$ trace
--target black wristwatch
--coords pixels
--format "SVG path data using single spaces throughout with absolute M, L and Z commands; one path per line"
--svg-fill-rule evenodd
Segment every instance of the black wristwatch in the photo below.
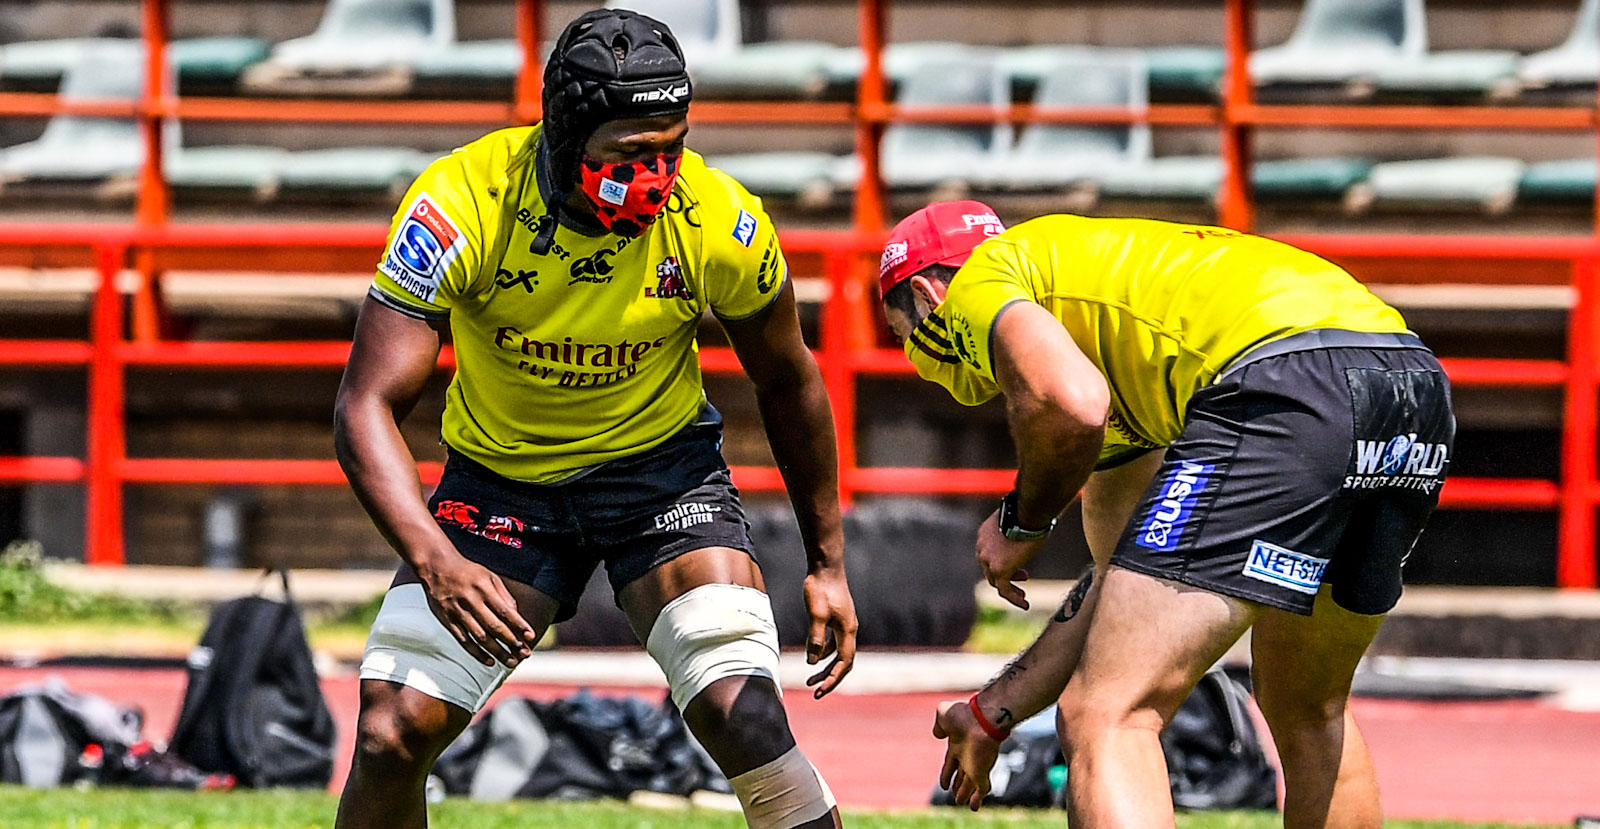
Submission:
M 1017 521 L 1017 510 L 1019 494 L 1014 488 L 1002 499 L 998 515 L 998 523 L 1000 531 L 1005 538 L 1012 541 L 1033 541 L 1045 538 L 1052 532 L 1058 520 L 1053 518 L 1042 529 L 1030 529 L 1020 526 Z

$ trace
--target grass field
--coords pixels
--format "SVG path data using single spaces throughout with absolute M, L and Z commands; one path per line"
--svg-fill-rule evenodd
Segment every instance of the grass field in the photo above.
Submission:
M 140 790 L 31 790 L 0 786 L 0 822 L 8 829 L 119 829 L 229 827 L 258 829 L 330 827 L 336 806 L 333 796 L 318 792 L 239 792 L 202 794 Z M 618 803 L 565 803 L 526 801 L 491 805 L 453 798 L 432 808 L 432 827 L 471 827 L 475 829 L 568 829 L 742 829 L 744 822 L 736 813 L 690 809 L 647 808 Z M 957 810 L 945 809 L 903 814 L 848 813 L 848 825 L 854 829 L 934 829 L 993 826 L 1036 829 L 1065 827 L 1065 815 L 1059 811 L 986 811 L 977 815 Z M 1265 829 L 1281 825 L 1273 813 L 1207 813 L 1180 816 L 1179 829 Z M 1429 823 L 1396 822 L 1389 825 L 1406 829 L 1462 829 L 1502 824 Z

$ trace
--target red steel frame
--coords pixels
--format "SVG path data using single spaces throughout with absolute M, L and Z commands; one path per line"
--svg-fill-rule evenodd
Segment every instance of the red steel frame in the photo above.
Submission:
M 141 22 L 148 55 L 142 100 L 64 103 L 47 94 L 0 93 L 0 115 L 38 116 L 62 113 L 138 117 L 147 152 L 139 177 L 135 221 L 128 225 L 0 225 L 0 251 L 22 251 L 59 261 L 91 261 L 99 275 L 87 340 L 0 340 L 0 366 L 86 366 L 89 386 L 87 457 L 0 457 L 0 482 L 84 483 L 87 488 L 87 561 L 118 565 L 124 560 L 122 490 L 126 483 L 344 484 L 343 476 L 333 460 L 129 458 L 125 449 L 124 382 L 129 367 L 162 366 L 195 370 L 342 367 L 349 351 L 346 342 L 193 342 L 162 339 L 158 272 L 168 257 L 226 249 L 246 250 L 283 264 L 310 250 L 365 270 L 380 252 L 385 229 L 371 226 L 297 226 L 288 240 L 279 226 L 169 224 L 170 195 L 160 174 L 161 128 L 164 119 L 328 122 L 529 123 L 538 117 L 541 74 L 536 49 L 527 49 L 512 103 L 179 99 L 163 86 L 171 0 L 141 0 Z M 1219 223 L 1248 231 L 1254 223 L 1248 173 L 1252 132 L 1263 127 L 1577 130 L 1595 132 L 1600 153 L 1598 110 L 1586 108 L 1265 106 L 1254 103 L 1246 67 L 1253 34 L 1253 0 L 1223 0 L 1227 73 L 1220 105 L 1151 106 L 1147 111 L 1040 111 L 1023 104 L 997 114 L 985 106 L 904 111 L 889 102 L 881 58 L 887 27 L 888 0 L 858 0 L 859 37 L 866 59 L 855 103 L 699 103 L 692 116 L 703 123 L 852 124 L 864 169 L 849 231 L 786 231 L 783 244 L 793 258 L 818 257 L 830 290 L 823 310 L 819 358 L 838 422 L 842 496 L 848 501 L 858 494 L 1000 494 L 1012 486 L 1012 470 L 859 467 L 857 462 L 855 389 L 860 376 L 907 375 L 912 370 L 898 350 L 879 348 L 869 273 L 882 239 L 888 201 L 878 170 L 878 150 L 885 126 L 895 122 L 988 123 L 998 118 L 1016 122 L 1141 123 L 1217 127 L 1226 171 L 1219 195 Z M 1456 478 L 1446 483 L 1441 503 L 1452 508 L 1557 510 L 1560 524 L 1556 580 L 1561 587 L 1596 588 L 1596 508 L 1600 501 L 1596 398 L 1600 383 L 1600 206 L 1592 237 L 1527 238 L 1392 236 L 1311 236 L 1285 239 L 1335 259 L 1543 260 L 1569 263 L 1575 295 L 1566 360 L 1461 359 L 1443 361 L 1455 384 L 1565 390 L 1560 480 Z M 516 0 L 515 29 L 520 43 L 542 44 L 543 0 Z M 773 468 L 735 468 L 740 485 L 751 490 L 781 490 L 782 480 Z M 706 372 L 737 372 L 739 363 L 727 348 L 707 348 L 700 357 Z M 141 278 L 126 308 L 114 277 L 131 266 Z M 438 464 L 421 464 L 423 479 L 437 480 Z M 448 349 L 440 368 L 454 366 Z

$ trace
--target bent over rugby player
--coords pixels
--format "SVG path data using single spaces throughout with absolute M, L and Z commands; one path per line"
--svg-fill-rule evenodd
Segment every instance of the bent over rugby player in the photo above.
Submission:
M 340 803 L 339 826 L 396 829 L 425 823 L 424 781 L 432 763 L 552 624 L 571 617 L 590 574 L 603 564 L 633 631 L 662 669 L 686 722 L 730 781 L 752 828 L 837 827 L 833 797 L 790 735 L 777 683 L 777 634 L 739 499 L 721 454 L 720 417 L 704 397 L 694 337 L 706 309 L 718 316 L 753 384 L 772 448 L 799 519 L 810 565 L 805 587 L 811 662 L 837 655 L 811 682 L 818 698 L 835 688 L 853 663 L 856 620 L 844 573 L 834 431 L 822 378 L 800 334 L 793 292 L 773 227 L 755 197 L 683 147 L 690 90 L 681 50 L 664 24 L 630 11 L 604 10 L 584 14 L 563 31 L 545 71 L 543 125 L 496 131 L 433 163 L 404 196 L 361 318 L 337 405 L 338 456 L 359 498 L 404 561 L 372 628 L 361 668 L 361 710 L 353 769 Z M 442 480 L 426 505 L 420 497 L 414 462 L 397 429 L 434 370 L 446 329 L 455 347 L 457 372 L 448 389 L 441 433 L 449 452 Z
M 1074 827 L 1171 827 L 1174 815 L 1158 734 L 1203 673 L 1252 625 L 1254 688 L 1279 750 L 1286 780 L 1286 826 L 1379 826 L 1377 787 L 1368 752 L 1346 705 L 1354 667 L 1401 593 L 1401 567 L 1439 496 L 1455 435 L 1449 384 L 1439 364 L 1394 311 L 1332 263 L 1288 245 L 1222 228 L 1139 220 L 1047 215 L 1006 230 L 981 202 L 931 204 L 897 226 L 885 251 L 880 282 L 888 321 L 920 373 L 971 406 L 1002 394 L 1020 462 L 1015 488 L 978 530 L 977 555 L 987 579 L 1007 600 L 1026 608 L 1022 571 L 1071 499 L 1081 491 L 1085 531 L 1095 561 L 1035 643 L 972 700 L 941 706 L 934 733 L 949 740 L 941 782 L 974 810 L 980 805 L 999 744 L 1011 726 L 1059 699 L 1058 727 L 1069 762 L 1070 807 Z

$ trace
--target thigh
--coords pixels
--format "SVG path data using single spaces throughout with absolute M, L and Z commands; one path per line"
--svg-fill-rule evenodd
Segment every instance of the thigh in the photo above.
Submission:
M 1318 718 L 1326 714 L 1328 704 L 1343 701 L 1349 694 L 1352 678 L 1358 664 L 1383 622 L 1384 616 L 1355 614 L 1339 606 L 1332 598 L 1332 589 L 1324 586 L 1317 599 L 1313 614 L 1309 617 L 1270 609 L 1264 610 L 1254 626 L 1251 641 L 1255 695 L 1269 721 L 1295 717 Z
M 1081 658 L 1062 700 L 1078 716 L 1115 718 L 1139 711 L 1156 711 L 1161 721 L 1147 723 L 1157 729 L 1166 723 L 1203 673 L 1211 667 L 1252 623 L 1261 609 L 1250 603 L 1187 585 L 1112 565 L 1105 577 Z

